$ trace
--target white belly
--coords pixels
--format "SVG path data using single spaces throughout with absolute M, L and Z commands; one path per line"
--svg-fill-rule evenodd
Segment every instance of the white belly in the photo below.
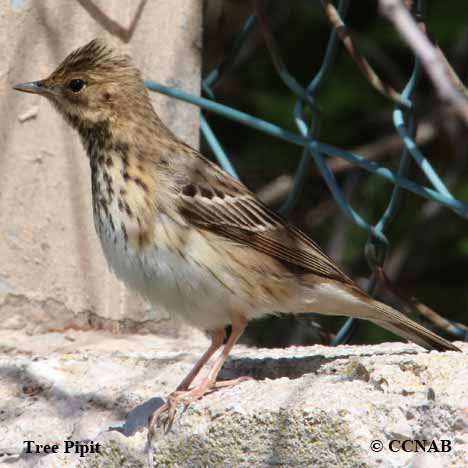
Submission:
M 119 229 L 110 229 L 105 220 L 101 220 L 101 227 L 98 231 L 104 253 L 110 267 L 116 275 L 120 279 L 132 289 L 138 292 L 151 303 L 170 314 L 176 314 L 198 328 L 205 330 L 214 330 L 230 324 L 232 311 L 240 311 L 253 318 L 265 314 L 258 311 L 253 311 L 250 305 L 240 301 L 239 297 L 231 292 L 235 290 L 235 279 L 226 277 L 222 281 L 234 287 L 230 289 L 225 287 L 206 269 L 201 267 L 190 252 L 191 247 L 188 245 L 183 257 L 166 249 L 148 248 L 138 254 L 130 245 L 126 245 L 123 234 Z M 121 225 L 114 220 L 114 227 Z

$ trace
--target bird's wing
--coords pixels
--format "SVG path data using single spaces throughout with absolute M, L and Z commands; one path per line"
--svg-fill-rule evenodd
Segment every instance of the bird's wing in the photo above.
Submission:
M 253 248 L 305 273 L 310 273 L 354 285 L 353 281 L 347 277 L 329 257 L 305 234 L 269 208 L 259 200 L 241 184 L 204 159 L 199 162 L 199 168 L 195 171 L 196 175 L 178 185 L 175 192 L 179 212 L 187 221 L 237 243 Z

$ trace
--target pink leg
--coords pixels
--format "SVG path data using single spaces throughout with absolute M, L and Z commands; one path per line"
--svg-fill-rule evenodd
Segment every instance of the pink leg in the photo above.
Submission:
M 248 321 L 243 316 L 237 315 L 232 319 L 232 332 L 221 354 L 215 362 L 214 366 L 200 384 L 191 389 L 188 389 L 189 385 L 209 358 L 220 345 L 210 353 L 210 351 L 215 345 L 212 343 L 209 350 L 203 355 L 189 374 L 179 386 L 177 390 L 168 396 L 168 401 L 155 412 L 152 417 L 149 426 L 149 431 L 148 438 L 152 437 L 154 427 L 162 423 L 166 432 L 170 430 L 176 413 L 177 406 L 180 402 L 184 402 L 186 406 L 195 401 L 201 398 L 208 392 L 214 388 L 232 386 L 248 379 L 243 377 L 229 381 L 226 381 L 216 384 L 216 380 L 219 373 L 230 352 L 244 331 Z M 164 421 L 161 419 L 165 414 Z
M 177 388 L 176 391 L 182 391 L 187 390 L 202 368 L 208 362 L 211 357 L 222 345 L 225 337 L 225 333 L 224 328 L 215 332 L 212 336 L 212 340 L 210 346 L 193 367 Z
M 207 388 L 200 396 L 199 399 L 208 390 L 213 387 L 216 382 L 217 377 L 229 354 L 236 343 L 245 330 L 248 321 L 243 316 L 238 316 L 232 322 L 232 331 L 230 336 L 220 355 L 209 373 L 198 386 L 194 388 L 191 392 L 200 393 L 200 391 L 196 392 L 197 389 Z M 240 379 L 236 379 L 231 382 L 236 382 Z M 223 382 L 221 384 L 225 384 L 228 382 Z M 230 385 L 222 385 L 226 387 Z
M 175 391 L 168 396 L 168 401 L 156 410 L 151 417 L 149 421 L 149 431 L 148 438 L 153 432 L 154 426 L 156 425 L 162 414 L 170 410 L 170 402 L 173 397 L 180 392 L 187 391 L 190 385 L 203 367 L 209 360 L 214 353 L 222 346 L 225 335 L 224 329 L 219 329 L 212 335 L 210 346 L 196 363 L 190 371 L 178 386 Z

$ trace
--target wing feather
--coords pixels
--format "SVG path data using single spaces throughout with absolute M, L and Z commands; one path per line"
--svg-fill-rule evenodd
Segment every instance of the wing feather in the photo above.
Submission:
M 191 183 L 180 187 L 177 194 L 179 211 L 188 221 L 233 241 L 251 247 L 256 250 L 271 256 L 284 263 L 302 270 L 306 273 L 310 273 L 351 284 L 354 284 L 318 246 L 311 239 L 281 216 L 271 210 L 240 184 L 231 180 L 219 171 L 216 176 L 224 176 L 223 184 L 209 184 L 206 179 L 198 183 Z

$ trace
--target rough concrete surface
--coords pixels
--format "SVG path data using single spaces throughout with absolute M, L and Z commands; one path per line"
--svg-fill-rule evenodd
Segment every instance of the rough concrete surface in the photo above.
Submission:
M 234 388 L 221 390 L 194 404 L 178 417 L 169 435 L 158 434 L 152 442 L 150 453 L 156 467 L 426 467 L 467 467 L 468 453 L 468 344 L 459 344 L 465 353 L 426 353 L 413 345 L 393 343 L 374 346 L 306 347 L 270 350 L 236 347 L 222 374 L 223 379 L 249 374 L 255 378 Z M 191 343 L 190 334 L 177 339 L 137 335 L 116 336 L 105 332 L 70 332 L 30 336 L 16 332 L 2 331 L 0 335 L 0 417 L 2 432 L 0 439 L 0 461 L 11 468 L 34 467 L 145 467 L 146 420 L 149 414 L 178 383 L 209 342 L 199 340 Z M 452 450 L 448 453 L 389 452 L 388 443 L 394 439 L 400 442 L 407 439 L 450 440 Z M 100 442 L 101 454 L 83 456 L 62 453 L 65 440 Z M 57 454 L 27 456 L 24 452 L 23 440 L 33 440 L 39 444 L 60 444 Z M 369 448 L 373 440 L 381 440 L 385 448 L 377 454 Z
M 92 212 L 89 164 L 78 137 L 44 98 L 14 91 L 12 87 L 15 83 L 45 78 L 69 52 L 98 36 L 129 50 L 144 76 L 168 85 L 177 86 L 197 95 L 200 85 L 202 0 L 141 0 L 124 2 L 117 0 L 40 1 L 24 0 L 0 0 L 0 198 L 0 323 L 3 328 L 28 330 L 34 332 L 84 325 L 135 330 L 148 319 L 154 319 L 159 312 L 142 306 L 141 301 L 132 295 L 110 274 L 94 230 Z M 152 92 L 153 103 L 167 125 L 187 142 L 198 146 L 198 108 Z M 116 323 L 130 317 L 131 321 Z

